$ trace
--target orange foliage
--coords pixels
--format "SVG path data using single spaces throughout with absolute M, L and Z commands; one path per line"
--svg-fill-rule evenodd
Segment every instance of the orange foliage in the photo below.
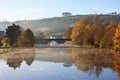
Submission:
M 65 38 L 71 38 L 72 30 L 73 27 L 68 28 L 65 32 Z
M 112 40 L 115 33 L 115 31 L 118 25 L 118 22 L 114 21 L 112 21 L 106 28 L 104 35 L 101 41 L 100 46 L 102 48 L 112 48 L 113 46 L 113 41 Z
M 120 50 L 120 24 L 119 24 L 115 32 L 115 35 L 113 39 L 114 49 L 116 50 Z
M 83 18 L 81 19 L 75 23 L 75 25 L 73 27 L 71 38 L 72 39 L 72 43 L 78 45 L 82 45 L 83 43 L 83 31 L 85 28 L 89 23 L 89 21 L 87 19 Z

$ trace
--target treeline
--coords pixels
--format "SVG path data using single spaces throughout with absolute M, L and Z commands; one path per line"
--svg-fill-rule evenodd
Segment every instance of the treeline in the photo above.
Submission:
M 97 48 L 113 48 L 117 50 L 120 49 L 120 23 L 117 21 L 111 21 L 110 24 L 105 24 L 105 23 L 100 21 L 99 16 L 95 15 L 93 19 L 94 20 L 91 20 L 87 18 L 83 18 L 77 21 L 73 26 L 73 27 L 68 28 L 65 33 L 65 37 L 67 38 L 71 38 L 72 39 L 72 43 L 75 45 L 81 45 L 86 47 L 89 46 L 93 46 Z
M 13 25 L 7 27 L 9 28 L 7 28 L 5 33 L 1 40 L 2 47 L 8 48 L 9 47 L 33 47 L 35 43 L 35 38 L 33 32 L 29 29 L 24 30 L 23 28 L 18 25 L 13 24 Z
M 90 20 L 92 20 L 94 18 L 94 14 L 88 14 L 86 15 L 78 15 L 64 16 L 58 17 L 48 18 L 33 20 L 29 20 L 15 21 L 14 23 L 21 26 L 25 29 L 29 28 L 32 29 L 33 32 L 42 32 L 46 35 L 48 36 L 52 35 L 56 35 L 63 36 L 64 33 L 67 28 L 69 28 L 69 27 L 74 25 L 76 21 L 77 21 L 82 18 L 86 18 Z M 98 14 L 98 16 L 101 22 L 108 25 L 108 23 L 109 25 L 111 20 L 115 20 L 119 22 L 120 22 L 120 14 L 116 13 L 117 12 L 113 12 L 109 14 Z M 12 23 L 10 22 L 0 22 L 0 30 L 3 30 L 7 28 L 7 26 L 11 25 L 13 22 Z

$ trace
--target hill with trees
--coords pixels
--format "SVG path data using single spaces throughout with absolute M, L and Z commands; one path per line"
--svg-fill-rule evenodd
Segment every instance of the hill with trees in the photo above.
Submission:
M 24 20 L 12 22 L 0 22 L 0 30 L 5 30 L 7 27 L 8 26 L 14 23 L 18 25 L 19 25 L 25 29 L 29 28 L 30 29 L 34 31 L 34 33 L 42 32 L 46 35 L 61 35 L 63 36 L 66 29 L 74 25 L 76 21 L 80 20 L 82 18 L 86 18 L 90 20 L 92 20 L 94 18 L 94 14 L 91 14 L 87 15 L 77 15 L 63 16 L 59 17 L 47 18 L 43 19 L 31 20 Z M 98 16 L 100 20 L 102 23 L 107 25 L 108 24 L 112 21 L 116 21 L 120 22 L 120 14 L 99 14 Z

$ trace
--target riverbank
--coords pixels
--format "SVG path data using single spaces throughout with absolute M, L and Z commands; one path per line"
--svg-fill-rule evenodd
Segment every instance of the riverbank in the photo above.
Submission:
M 20 48 L 0 48 L 0 54 L 11 52 L 12 52 L 20 50 Z
M 81 48 L 81 46 L 75 45 L 69 45 L 61 44 L 53 45 L 41 44 L 35 44 L 35 46 L 33 47 L 38 48 Z

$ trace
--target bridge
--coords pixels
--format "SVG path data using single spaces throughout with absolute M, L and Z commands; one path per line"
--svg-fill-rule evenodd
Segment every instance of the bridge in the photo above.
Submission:
M 71 39 L 60 38 L 52 39 L 46 38 L 44 39 L 40 39 L 36 41 L 39 43 L 45 43 L 45 44 L 50 42 L 55 41 L 58 43 L 63 43 L 67 41 L 71 41 Z

